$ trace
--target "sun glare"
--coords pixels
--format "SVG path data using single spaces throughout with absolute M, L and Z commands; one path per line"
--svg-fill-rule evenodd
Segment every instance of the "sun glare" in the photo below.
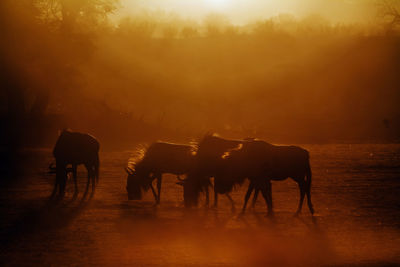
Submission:
M 212 8 L 217 8 L 219 9 L 227 7 L 229 4 L 230 0 L 205 0 L 206 5 Z

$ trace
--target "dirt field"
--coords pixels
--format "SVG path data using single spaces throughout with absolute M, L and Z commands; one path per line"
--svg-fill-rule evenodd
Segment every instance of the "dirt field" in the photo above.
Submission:
M 363 266 L 387 266 L 400 265 L 400 145 L 302 145 L 310 151 L 313 176 L 312 194 L 317 216 L 311 217 L 305 205 L 301 217 L 294 217 L 299 195 L 297 185 L 291 180 L 273 183 L 273 195 L 276 214 L 274 219 L 265 217 L 266 211 L 265 202 L 260 198 L 254 211 L 249 210 L 245 216 L 238 216 L 247 183 L 232 194 L 238 210 L 232 214 L 228 200 L 222 195 L 218 209 L 207 209 L 203 207 L 187 211 L 183 206 L 183 188 L 177 185 L 175 176 L 165 176 L 160 207 L 153 207 L 153 195 L 148 191 L 142 201 L 128 201 L 125 189 L 126 179 L 124 168 L 132 152 L 102 152 L 101 157 L 101 170 L 100 181 L 93 199 L 82 203 L 78 200 L 71 202 L 72 186 L 68 186 L 68 193 L 63 203 L 55 205 L 46 201 L 52 190 L 54 177 L 44 174 L 51 159 L 51 150 L 25 150 L 26 166 L 21 177 L 9 188 L 1 188 L 0 201 L 0 238 L 1 242 L 0 265 L 81 266 L 87 265 L 108 266 L 178 265 L 195 266 Z M 81 197 L 86 181 L 86 175 L 82 166 L 79 174 Z

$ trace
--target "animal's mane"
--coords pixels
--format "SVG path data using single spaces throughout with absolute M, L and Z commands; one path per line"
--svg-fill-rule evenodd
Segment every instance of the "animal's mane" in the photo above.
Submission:
M 196 142 L 192 141 L 187 144 L 188 143 L 178 143 L 168 142 L 159 140 L 151 144 L 148 148 L 149 148 L 153 145 L 157 143 L 162 143 L 172 145 L 176 145 L 181 146 L 190 147 L 190 153 L 191 151 L 192 155 L 195 155 L 197 152 L 198 147 Z
M 169 142 L 161 141 L 157 141 L 150 144 L 146 143 L 144 143 L 140 144 L 135 150 L 133 150 L 128 160 L 128 162 L 127 167 L 133 171 L 141 164 L 146 157 L 149 150 L 153 146 L 158 143 L 161 143 L 174 145 L 178 145 L 190 147 L 190 151 L 193 156 L 197 153 L 197 144 L 192 143 L 188 144 L 182 144 Z
M 142 161 L 145 156 L 145 152 L 146 152 L 149 146 L 146 144 L 140 144 L 136 149 L 132 151 L 130 156 L 128 160 L 127 168 L 133 170 L 133 172 L 136 168 L 137 164 L 138 164 Z

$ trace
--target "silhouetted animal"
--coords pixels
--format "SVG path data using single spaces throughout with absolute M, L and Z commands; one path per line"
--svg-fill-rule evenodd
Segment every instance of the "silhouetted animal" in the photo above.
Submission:
M 157 204 L 159 204 L 160 200 L 162 177 L 163 173 L 168 173 L 178 175 L 183 175 L 188 173 L 193 167 L 195 154 L 193 146 L 188 145 L 184 145 L 161 142 L 156 142 L 149 147 L 141 160 L 135 164 L 134 170 L 129 168 L 125 168 L 128 174 L 127 181 L 128 200 L 134 200 L 141 199 L 142 195 L 142 190 L 146 191 L 151 188 Z M 152 185 L 153 179 L 157 179 L 157 185 L 158 195 L 155 191 Z
M 312 215 L 314 211 L 311 199 L 311 184 L 312 178 L 308 151 L 296 146 L 275 146 L 259 140 L 255 140 L 244 143 L 242 147 L 226 156 L 225 160 L 236 160 L 235 168 L 239 169 L 238 174 L 250 178 L 250 184 L 246 194 L 242 212 L 244 212 L 249 198 L 253 190 L 257 190 L 261 191 L 268 205 L 268 211 L 271 215 L 273 212 L 271 188 L 271 180 L 279 181 L 291 178 L 298 183 L 300 192 L 300 199 L 298 208 L 296 214 L 301 212 L 303 201 L 306 193 L 309 209 Z
M 60 135 L 55 145 L 53 152 L 56 162 L 55 173 L 56 171 L 56 180 L 53 192 L 50 198 L 53 198 L 57 193 L 57 189 L 59 189 L 59 198 L 63 197 L 65 193 L 65 189 L 67 178 L 67 172 L 72 172 L 75 186 L 74 198 L 78 195 L 77 177 L 77 166 L 80 164 L 84 164 L 85 168 L 87 169 L 88 175 L 86 190 L 84 194 L 84 198 L 86 196 L 89 188 L 90 182 L 92 182 L 92 193 L 94 193 L 95 185 L 99 178 L 99 142 L 91 135 L 82 133 L 74 132 L 67 130 L 63 130 Z M 70 164 L 73 168 L 66 168 Z
M 219 180 L 219 175 L 223 169 L 223 161 L 222 156 L 228 151 L 239 146 L 244 141 L 238 140 L 230 140 L 222 138 L 212 134 L 207 134 L 199 143 L 197 146 L 196 162 L 195 167 L 189 174 L 184 184 L 184 199 L 186 207 L 196 206 L 198 202 L 199 192 L 206 191 L 206 205 L 208 205 L 209 199 L 208 188 L 210 184 L 210 178 L 214 176 L 214 206 L 217 206 L 218 200 L 218 193 L 226 195 L 231 202 L 234 209 L 234 204 L 232 199 L 228 193 L 232 190 L 227 190 L 224 187 L 224 180 Z M 225 179 L 228 176 L 224 176 Z

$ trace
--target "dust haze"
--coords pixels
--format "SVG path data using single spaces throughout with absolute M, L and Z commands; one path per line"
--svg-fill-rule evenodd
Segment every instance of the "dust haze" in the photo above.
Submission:
M 334 22 L 317 13 L 302 16 L 285 13 L 239 25 L 231 21 L 224 14 L 211 13 L 197 20 L 164 11 L 148 11 L 133 15 L 109 19 L 124 8 L 124 4 L 112 1 L 64 5 L 56 1 L 23 1 L 17 5 L 5 0 L 2 4 L 2 34 L 3 82 L 1 100 L 3 124 L 13 124 L 13 116 L 36 135 L 34 140 L 23 140 L 31 143 L 46 142 L 40 137 L 48 133 L 56 134 L 56 129 L 67 128 L 93 132 L 108 146 L 123 148 L 135 141 L 166 137 L 171 138 L 198 137 L 210 130 L 235 137 L 254 136 L 281 143 L 348 142 L 392 142 L 398 139 L 399 125 L 398 94 L 399 42 L 397 33 L 398 25 L 391 22 L 384 6 L 375 4 L 374 24 L 366 20 L 356 23 Z
M 0 262 L 6 265 L 124 265 L 331 266 L 400 264 L 399 200 L 400 118 L 400 2 L 396 0 L 378 1 L 329 1 L 315 0 L 255 1 L 233 0 L 217 1 L 151 0 L 147 1 L 87 0 L 0 0 L 0 185 L 0 211 L 6 218 L 0 225 Z M 228 201 L 221 196 L 221 205 L 216 209 L 203 208 L 203 195 L 198 209 L 186 210 L 183 206 L 183 191 L 172 174 L 165 177 L 161 205 L 154 208 L 152 194 L 147 192 L 142 201 L 127 201 L 125 166 L 134 163 L 135 152 L 158 140 L 177 143 L 194 143 L 207 133 L 217 133 L 226 138 L 258 138 L 274 144 L 299 144 L 309 151 L 314 180 L 312 189 L 316 212 L 313 218 L 306 211 L 298 218 L 293 217 L 298 197 L 298 189 L 292 181 L 273 182 L 273 195 L 277 212 L 275 219 L 265 218 L 266 204 L 259 200 L 255 209 L 242 217 L 231 211 Z M 100 181 L 93 199 L 86 204 L 70 202 L 73 189 L 72 181 L 68 181 L 66 199 L 59 207 L 46 204 L 55 180 L 46 171 L 53 159 L 51 150 L 63 128 L 94 135 L 100 143 Z M 238 208 L 242 203 L 247 184 L 233 190 L 232 197 Z M 87 174 L 79 168 L 79 189 L 84 190 Z

